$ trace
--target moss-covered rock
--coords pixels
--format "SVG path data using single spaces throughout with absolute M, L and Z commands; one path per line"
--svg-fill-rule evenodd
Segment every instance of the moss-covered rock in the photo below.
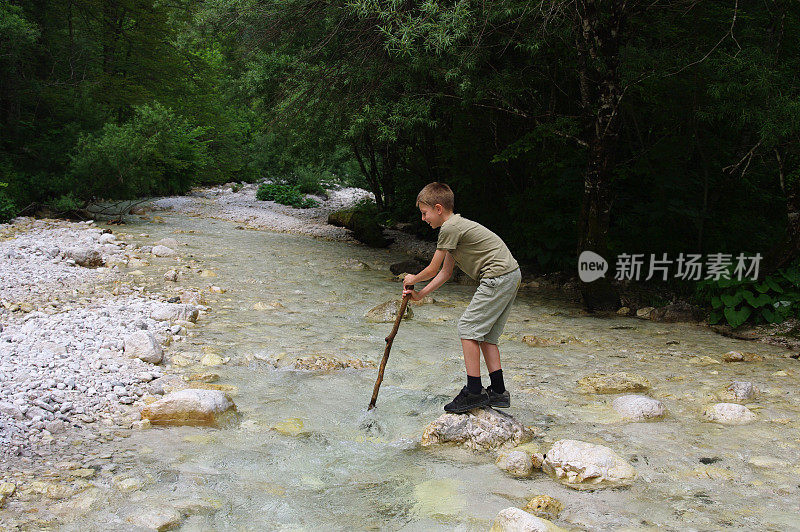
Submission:
M 328 220 L 329 224 L 350 229 L 354 234 L 355 238 L 369 246 L 374 247 L 387 247 L 390 241 L 384 237 L 382 228 L 377 222 L 371 214 L 362 211 L 351 209 L 347 209 L 330 213 Z

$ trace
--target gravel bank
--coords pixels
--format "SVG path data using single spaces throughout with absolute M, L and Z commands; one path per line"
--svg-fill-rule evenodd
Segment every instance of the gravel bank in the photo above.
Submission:
M 162 354 L 162 347 L 179 338 L 184 329 L 163 318 L 172 307 L 180 311 L 184 306 L 167 304 L 163 295 L 147 292 L 131 283 L 128 274 L 121 273 L 115 265 L 140 261 L 150 253 L 147 249 L 137 249 L 89 222 L 74 223 L 64 221 L 22 218 L 0 226 L 0 342 L 0 461 L 5 462 L 16 457 L 50 456 L 76 440 L 93 440 L 100 431 L 116 428 L 130 428 L 139 418 L 138 412 L 147 396 L 161 392 L 164 368 L 140 359 Z M 151 339 L 150 352 L 134 351 L 130 338 L 143 335 Z
M 338 241 L 356 242 L 349 230 L 327 224 L 328 215 L 332 212 L 350 207 L 365 198 L 374 199 L 374 195 L 366 190 L 356 188 L 328 189 L 328 199 L 309 195 L 321 204 L 318 208 L 298 209 L 271 201 L 260 201 L 255 198 L 257 184 L 247 184 L 235 193 L 229 185 L 207 188 L 195 189 L 186 196 L 160 198 L 142 207 L 141 211 L 172 211 L 185 214 L 229 220 L 250 228 L 302 234 Z M 407 233 L 387 228 L 384 233 L 393 240 L 390 249 L 429 259 L 435 250 L 435 243 L 421 240 Z

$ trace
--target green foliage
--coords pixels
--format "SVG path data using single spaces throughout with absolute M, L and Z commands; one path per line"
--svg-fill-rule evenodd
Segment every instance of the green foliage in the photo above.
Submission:
M 761 323 L 781 323 L 789 317 L 800 316 L 800 263 L 796 263 L 789 267 L 759 281 L 745 278 L 740 281 L 729 274 L 730 279 L 705 280 L 698 283 L 696 295 L 701 302 L 712 307 L 708 320 L 712 324 L 720 322 L 723 318 L 732 327 L 736 328 L 748 322 L 756 324 Z
M 332 173 L 322 168 L 316 167 L 312 165 L 302 165 L 294 168 L 291 176 L 286 179 L 287 184 L 294 186 L 303 194 L 312 194 L 324 196 L 326 194 L 325 187 L 331 187 L 335 182 Z
M 298 187 L 289 185 L 264 183 L 259 186 L 256 194 L 256 198 L 263 201 L 272 201 L 297 208 L 309 208 L 316 207 L 320 204 L 312 199 L 305 197 Z
M 0 182 L 0 223 L 4 223 L 8 221 L 16 215 L 16 207 L 13 201 L 4 190 L 9 185 L 6 183 Z
M 74 194 L 72 192 L 62 195 L 48 202 L 47 206 L 58 214 L 69 214 L 85 207 L 86 202 L 76 198 Z
M 207 164 L 206 142 L 202 141 L 203 128 L 194 127 L 165 106 L 155 103 L 135 107 L 134 118 L 121 125 L 107 123 L 97 135 L 82 135 L 74 152 L 71 156 L 71 173 L 76 182 L 84 185 L 75 191 L 81 198 L 128 199 L 155 194 L 177 194 L 186 192 L 194 183 L 198 171 Z

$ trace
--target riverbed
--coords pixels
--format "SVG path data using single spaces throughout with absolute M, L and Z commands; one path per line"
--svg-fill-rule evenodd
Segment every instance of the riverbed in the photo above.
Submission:
M 158 515 L 178 515 L 175 525 L 186 530 L 454 530 L 488 530 L 499 511 L 545 493 L 565 504 L 556 524 L 577 530 L 715 530 L 719 529 L 792 530 L 800 528 L 800 436 L 797 362 L 783 348 L 722 337 L 698 325 L 661 323 L 622 317 L 595 318 L 554 294 L 520 293 L 499 346 L 512 403 L 508 413 L 533 429 L 544 452 L 553 441 L 566 438 L 607 445 L 637 469 L 637 479 L 630 488 L 582 491 L 566 488 L 539 471 L 528 479 L 513 479 L 495 465 L 492 457 L 448 448 L 421 448 L 420 434 L 462 385 L 465 373 L 455 324 L 475 288 L 448 282 L 434 294 L 436 303 L 413 307 L 414 317 L 399 326 L 375 412 L 366 413 L 377 371 L 374 367 L 321 371 L 298 370 L 284 362 L 313 354 L 378 364 L 392 323 L 368 323 L 363 314 L 375 305 L 400 297 L 400 287 L 388 265 L 409 258 L 396 249 L 376 250 L 354 243 L 244 228 L 235 222 L 164 212 L 156 219 L 140 220 L 112 229 L 135 246 L 170 236 L 179 242 L 182 259 L 156 258 L 138 266 L 135 281 L 147 291 L 203 290 L 209 310 L 182 342 L 172 345 L 168 359 L 180 360 L 185 373 L 214 371 L 228 388 L 240 414 L 239 420 L 221 428 L 172 427 L 132 429 L 122 437 L 93 443 L 91 458 L 99 473 L 72 482 L 65 498 L 33 493 L 10 499 L 0 514 L 12 526 L 86 530 L 133 529 Z M 610 406 L 616 395 L 586 394 L 575 382 L 588 374 L 615 371 L 636 372 L 652 383 L 648 394 L 666 404 L 668 414 L 663 420 L 644 423 L 622 422 Z M 742 427 L 704 422 L 701 413 L 733 381 L 751 381 L 760 392 L 748 405 L 758 420 Z M 722 355 L 731 350 L 755 353 L 761 362 L 725 363 Z M 526 334 L 552 339 L 557 345 L 533 348 L 521 340 Z M 194 362 L 210 352 L 227 362 L 211 367 Z M 164 272 L 178 268 L 178 284 L 165 286 Z

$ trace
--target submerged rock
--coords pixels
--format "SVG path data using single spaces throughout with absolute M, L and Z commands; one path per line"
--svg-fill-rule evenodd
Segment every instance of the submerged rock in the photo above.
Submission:
M 453 443 L 477 451 L 497 451 L 503 449 L 510 449 L 531 440 L 533 435 L 531 431 L 509 415 L 502 413 L 490 408 L 479 408 L 464 414 L 445 413 L 426 427 L 422 435 L 421 444 L 426 447 L 434 444 Z
M 527 335 L 522 337 L 522 341 L 526 344 L 531 347 L 546 347 L 556 345 L 556 342 L 549 339 L 543 338 L 533 335 Z
M 204 354 L 200 360 L 200 364 L 211 367 L 223 365 L 229 361 L 229 357 L 224 357 L 224 358 L 217 354 L 212 352 Z
M 142 513 L 137 513 L 130 516 L 126 519 L 130 524 L 150 530 L 164 531 L 176 528 L 180 525 L 183 519 L 182 514 L 173 508 L 152 508 L 144 510 Z
M 189 377 L 189 381 L 194 381 L 198 382 L 211 383 L 215 382 L 219 380 L 220 376 L 215 373 L 206 372 L 194 374 Z
M 731 403 L 718 403 L 709 407 L 703 412 L 703 416 L 706 420 L 726 425 L 741 425 L 750 423 L 756 420 L 756 415 L 746 407 L 742 405 Z
M 14 494 L 16 490 L 16 484 L 9 482 L 2 482 L 0 485 L 0 508 L 2 508 L 6 500 Z
M 163 245 L 156 245 L 151 249 L 151 254 L 157 257 L 171 257 L 176 255 L 178 253 L 172 249 Z
M 490 532 L 563 532 L 564 529 L 545 519 L 533 515 L 525 511 L 515 507 L 510 507 L 501 511 L 496 518 L 491 528 Z
M 718 395 L 721 400 L 728 403 L 745 402 L 754 398 L 758 392 L 757 388 L 750 381 L 734 381 L 727 389 Z
M 764 357 L 755 353 L 744 353 L 736 351 L 729 351 L 723 355 L 724 362 L 760 362 L 764 360 Z
M 394 322 L 401 305 L 401 301 L 397 300 L 391 300 L 377 306 L 370 310 L 365 315 L 366 321 L 373 323 L 387 323 Z M 409 319 L 413 318 L 413 313 L 410 307 L 408 305 L 403 319 Z
M 153 334 L 148 331 L 140 330 L 126 337 L 124 341 L 124 353 L 131 358 L 137 358 L 146 362 L 154 364 L 159 364 L 163 358 L 163 350 Z
M 179 245 L 178 241 L 176 239 L 169 237 L 165 237 L 155 242 L 153 246 L 163 246 L 174 249 Z
M 624 419 L 632 421 L 643 421 L 662 417 L 665 413 L 665 409 L 662 402 L 646 396 L 638 395 L 627 395 L 616 398 L 611 405 Z
M 355 271 L 367 271 L 371 269 L 367 264 L 357 259 L 351 258 L 346 260 L 342 264 L 342 268 L 346 270 Z
M 608 447 L 575 440 L 558 440 L 547 453 L 542 467 L 543 471 L 563 484 L 574 489 L 591 489 L 624 486 L 630 485 L 636 477 L 636 471 L 630 464 Z
M 142 419 L 147 419 L 153 424 L 184 425 L 219 425 L 226 415 L 235 413 L 236 407 L 227 395 L 221 391 L 189 388 L 170 393 L 163 398 L 144 407 L 141 412 Z
M 416 306 L 420 306 L 434 304 L 436 303 L 436 299 L 435 299 L 431 296 L 426 296 L 421 299 L 422 300 L 416 301 L 409 299 L 408 304 L 411 305 Z
M 564 506 L 559 500 L 547 495 L 539 495 L 532 498 L 526 505 L 523 510 L 534 515 L 541 517 L 557 518 Z
M 348 368 L 372 368 L 376 367 L 374 362 L 367 362 L 357 359 L 340 359 L 336 357 L 325 355 L 307 355 L 294 360 L 293 367 L 300 370 L 312 370 L 333 371 Z
M 612 374 L 597 373 L 580 379 L 578 383 L 584 390 L 590 393 L 616 393 L 645 391 L 650 388 L 650 383 L 646 378 L 638 374 L 623 372 L 610 373 Z
M 290 418 L 272 425 L 270 428 L 278 433 L 289 436 L 298 436 L 304 432 L 304 422 L 299 418 Z

